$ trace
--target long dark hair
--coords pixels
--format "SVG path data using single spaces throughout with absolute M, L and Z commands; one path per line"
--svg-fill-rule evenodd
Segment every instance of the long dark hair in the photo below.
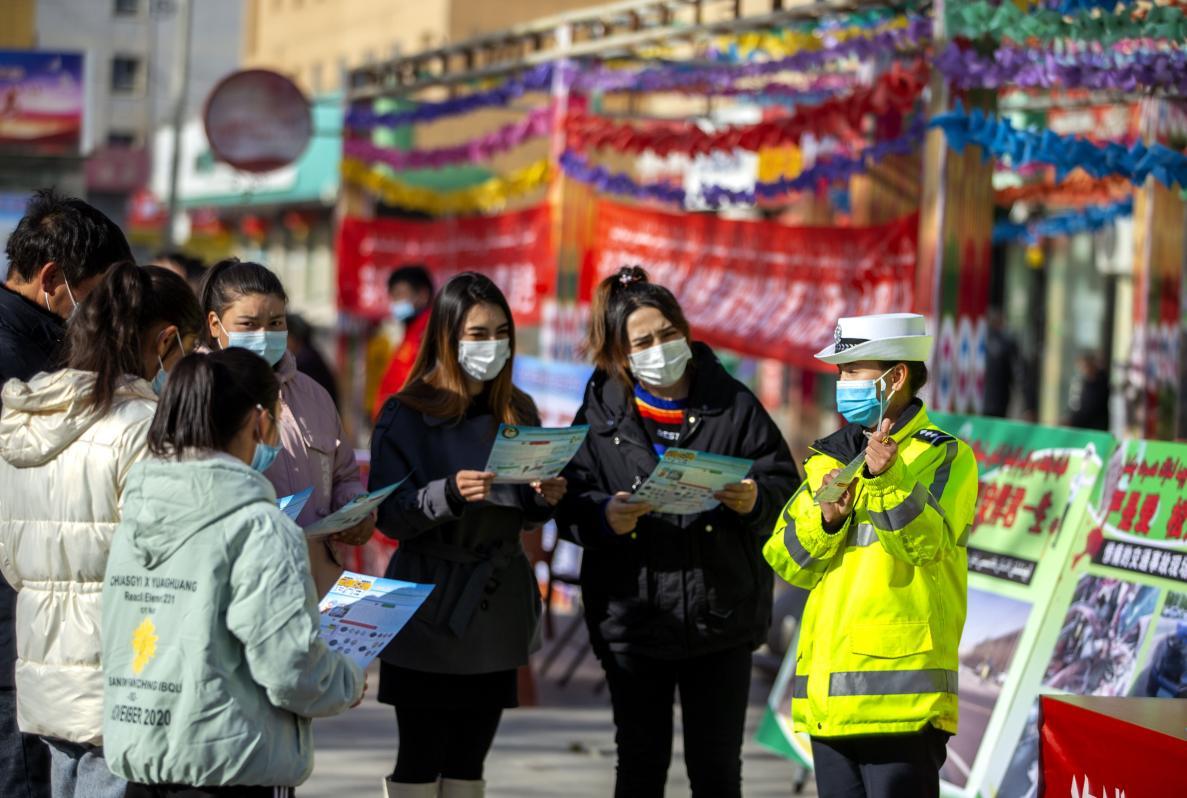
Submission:
M 228 258 L 213 265 L 207 270 L 199 291 L 203 314 L 214 312 L 220 319 L 228 307 L 243 297 L 258 294 L 276 296 L 287 304 L 288 298 L 281 281 L 274 273 L 261 264 L 232 258 Z M 214 340 L 209 334 L 209 326 L 207 325 L 206 343 L 213 348 Z
M 130 262 L 122 262 L 112 267 L 101 282 L 80 305 L 68 326 L 66 364 L 71 368 L 96 373 L 96 380 L 90 399 L 92 407 L 103 414 L 109 410 L 119 384 L 129 375 L 145 376 L 143 359 L 147 343 L 145 337 L 151 327 L 162 322 L 176 326 L 183 337 L 200 333 L 202 326 L 202 313 L 192 289 L 181 277 L 166 269 L 152 266 L 140 267 Z
M 272 411 L 277 405 L 280 393 L 279 383 L 271 367 L 259 356 L 243 348 L 230 348 L 208 354 L 195 353 L 184 357 L 170 373 L 148 433 L 148 448 L 152 455 L 163 458 L 180 458 L 186 451 L 195 449 L 225 451 L 251 411 L 259 407 Z
M 628 386 L 632 384 L 629 362 L 630 347 L 627 338 L 627 322 L 632 313 L 642 308 L 650 307 L 656 309 L 691 342 L 691 328 L 677 300 L 667 288 L 651 283 L 645 270 L 636 265 L 621 268 L 617 273 L 606 278 L 599 284 L 592 303 L 590 328 L 586 346 L 596 368 L 610 374 Z
M 515 326 L 511 310 L 502 292 L 487 276 L 467 271 L 452 278 L 437 295 L 434 301 L 423 343 L 404 388 L 397 396 L 398 401 L 414 410 L 439 418 L 462 419 L 471 402 L 466 379 L 458 359 L 458 347 L 466 316 L 472 307 L 484 303 L 497 306 L 505 313 L 510 329 L 511 359 L 497 377 L 489 383 L 489 404 L 494 418 L 509 424 L 521 424 L 534 421 L 537 415 L 534 404 L 528 396 L 512 384 L 512 367 L 516 344 Z

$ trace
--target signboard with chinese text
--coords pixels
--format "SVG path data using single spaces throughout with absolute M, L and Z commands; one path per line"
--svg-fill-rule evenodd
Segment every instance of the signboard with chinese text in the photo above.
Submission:
M 1180 665 L 1187 642 L 1187 543 L 1184 536 L 1187 508 L 1183 490 L 1187 484 L 1187 445 L 1160 441 L 1128 441 L 1117 449 L 1094 489 L 1099 496 L 1076 528 L 1066 528 L 1070 544 L 1045 619 L 990 765 L 986 784 L 996 785 L 999 798 L 1021 798 L 1039 784 L 1037 704 L 1039 695 L 1187 697 L 1187 676 Z

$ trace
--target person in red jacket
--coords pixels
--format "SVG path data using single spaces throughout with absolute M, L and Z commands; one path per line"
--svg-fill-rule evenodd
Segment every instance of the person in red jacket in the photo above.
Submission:
M 387 400 L 402 389 L 411 371 L 419 352 L 428 322 L 428 310 L 433 302 L 434 288 L 428 270 L 420 264 L 409 264 L 396 269 L 389 277 L 388 288 L 391 301 L 390 312 L 393 318 L 405 326 L 405 336 L 397 347 L 380 383 L 372 415 L 377 418 Z

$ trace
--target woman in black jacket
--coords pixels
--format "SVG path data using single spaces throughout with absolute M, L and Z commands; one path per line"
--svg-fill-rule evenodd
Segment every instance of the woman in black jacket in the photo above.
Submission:
M 517 669 L 526 663 L 536 640 L 541 596 L 519 539 L 523 527 L 548 520 L 566 488 L 561 477 L 532 485 L 496 485 L 484 467 L 500 423 L 538 425 L 538 414 L 531 399 L 513 386 L 514 325 L 508 304 L 499 289 L 485 276 L 466 272 L 452 279 L 435 299 L 423 345 L 405 388 L 384 405 L 372 439 L 371 489 L 408 479 L 379 507 L 377 527 L 401 543 L 386 572 L 386 577 L 436 585 L 433 591 L 402 632 L 381 655 L 379 701 L 394 705 L 400 734 L 396 768 L 384 787 L 389 798 L 477 798 L 483 794 L 483 764 L 505 708 L 517 706 Z
M 694 796 L 741 797 L 741 750 L 753 651 L 765 638 L 771 615 L 772 578 L 760 552 L 779 511 L 800 483 L 798 472 L 782 435 L 754 395 L 726 372 L 707 345 L 691 343 L 689 325 L 670 291 L 650 283 L 644 270 L 631 266 L 602 282 L 595 300 L 589 344 L 597 368 L 575 422 L 591 424 L 590 436 L 565 473 L 570 488 L 557 517 L 562 533 L 583 546 L 582 588 L 586 619 L 593 645 L 605 671 L 613 703 L 618 754 L 616 798 L 662 796 L 671 757 L 674 692 L 679 688 L 684 723 L 685 760 Z M 697 514 L 680 516 L 652 513 L 649 506 L 627 502 L 671 446 L 754 460 L 750 477 L 718 493 L 719 507 Z

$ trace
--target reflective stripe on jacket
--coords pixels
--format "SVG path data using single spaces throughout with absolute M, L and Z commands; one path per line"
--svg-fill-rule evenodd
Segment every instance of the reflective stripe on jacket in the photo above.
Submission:
M 766 559 L 785 580 L 811 591 L 801 626 L 792 707 L 795 729 L 814 736 L 829 737 L 918 731 L 928 724 L 956 733 L 958 648 L 966 614 L 967 532 L 973 518 L 978 486 L 977 462 L 969 446 L 932 426 L 921 402 L 908 407 L 892 434 L 899 443 L 899 457 L 883 475 L 856 480 L 854 511 L 838 533 L 824 531 L 820 509 L 811 498 L 828 473 L 865 448 L 861 429 L 854 424 L 815 444 L 805 465 L 806 483 L 789 502 L 764 549 Z

